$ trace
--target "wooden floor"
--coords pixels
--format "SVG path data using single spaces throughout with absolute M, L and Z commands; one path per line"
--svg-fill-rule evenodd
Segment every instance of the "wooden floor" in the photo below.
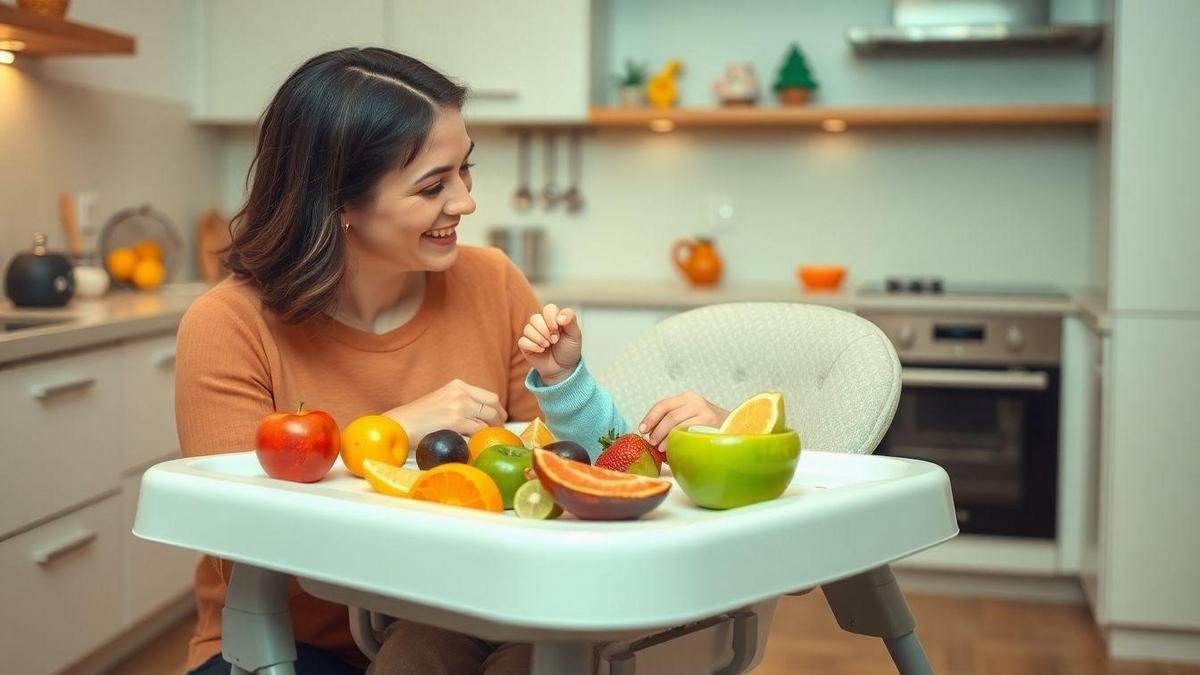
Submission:
M 1103 645 L 1085 608 L 1074 606 L 910 594 L 909 603 L 918 624 L 918 632 L 936 672 L 943 675 L 1200 675 L 1200 666 L 1122 662 L 1116 665 L 1105 658 Z M 884 647 L 879 641 L 846 633 L 837 626 L 818 591 L 807 596 L 781 599 L 772 627 L 766 657 L 754 672 L 758 675 L 873 675 L 894 672 Z M 183 673 L 187 638 L 192 628 L 190 620 L 171 630 L 114 671 L 122 675 L 165 675 Z

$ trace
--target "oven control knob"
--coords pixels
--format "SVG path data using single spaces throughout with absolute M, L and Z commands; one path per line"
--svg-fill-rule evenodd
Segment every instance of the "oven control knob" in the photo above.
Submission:
M 914 346 L 916 338 L 916 334 L 911 324 L 904 322 L 899 328 L 896 338 L 897 345 L 902 349 L 908 349 Z
M 1018 352 L 1024 347 L 1025 341 L 1023 333 L 1019 327 L 1015 326 L 1010 326 L 1007 331 L 1005 337 L 1005 342 L 1011 352 Z

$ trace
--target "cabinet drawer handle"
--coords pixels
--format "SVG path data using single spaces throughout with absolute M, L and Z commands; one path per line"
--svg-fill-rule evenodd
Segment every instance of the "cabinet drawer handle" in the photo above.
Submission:
M 151 360 L 154 366 L 161 368 L 170 367 L 174 365 L 176 358 L 176 350 L 174 348 L 166 350 L 163 350 L 155 354 Z
M 98 536 L 96 532 L 90 531 L 83 531 L 75 534 L 66 540 L 48 548 L 35 552 L 34 559 L 38 565 L 47 566 L 57 559 L 73 551 L 87 546 L 96 540 Z
M 513 89 L 493 88 L 495 89 L 487 89 L 471 90 L 469 98 L 480 100 L 516 100 L 519 96 L 519 90 Z
M 31 389 L 31 395 L 38 400 L 45 401 L 54 397 L 71 392 L 89 389 L 95 385 L 96 381 L 95 377 L 85 377 L 87 376 L 50 384 L 34 385 Z

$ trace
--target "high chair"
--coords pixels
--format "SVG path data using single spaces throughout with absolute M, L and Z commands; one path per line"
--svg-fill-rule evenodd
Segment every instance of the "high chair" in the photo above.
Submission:
M 597 379 L 609 390 L 630 424 L 658 400 L 689 389 L 728 409 L 757 392 L 772 390 L 784 392 L 787 421 L 798 431 L 804 447 L 843 453 L 870 454 L 890 426 L 900 393 L 900 365 L 892 344 L 879 328 L 853 314 L 821 306 L 781 303 L 742 303 L 704 307 L 669 318 L 637 337 Z M 763 656 L 777 598 L 771 598 L 669 630 L 606 644 L 598 649 L 598 673 L 616 675 L 641 673 L 743 672 L 757 665 Z M 824 594 L 843 630 L 883 638 L 901 674 L 930 672 L 905 601 L 888 566 L 884 565 L 823 586 Z M 361 649 L 370 656 L 380 648 L 374 636 L 387 625 L 386 617 L 351 608 L 352 630 Z M 812 589 L 798 589 L 789 595 L 805 594 Z

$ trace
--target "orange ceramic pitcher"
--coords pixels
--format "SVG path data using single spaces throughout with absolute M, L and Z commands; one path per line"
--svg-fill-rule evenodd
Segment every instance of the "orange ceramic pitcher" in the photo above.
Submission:
M 680 240 L 674 243 L 671 253 L 673 263 L 689 283 L 694 286 L 712 286 L 719 282 L 722 272 L 722 261 L 715 248 L 714 242 L 707 238 L 698 238 L 694 240 Z

